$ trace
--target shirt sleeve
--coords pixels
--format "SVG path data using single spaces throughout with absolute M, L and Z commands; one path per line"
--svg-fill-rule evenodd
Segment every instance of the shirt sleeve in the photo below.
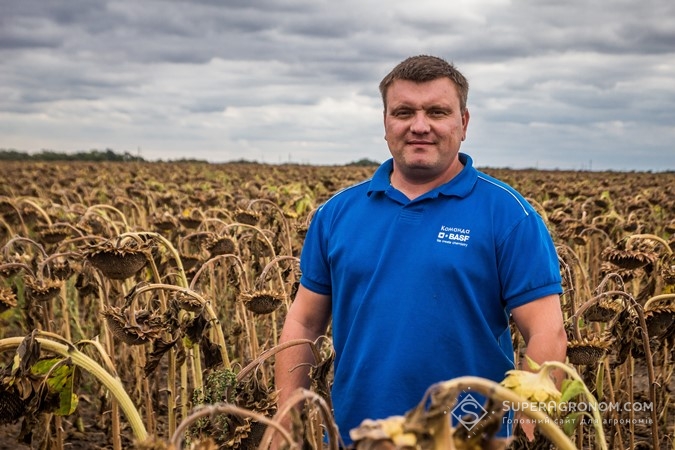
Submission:
M 325 295 L 331 295 L 331 275 L 327 258 L 328 232 L 326 225 L 325 215 L 323 209 L 319 209 L 315 214 L 311 222 L 305 238 L 301 254 L 300 262 L 301 276 L 300 283 L 306 288 L 314 292 Z
M 550 234 L 541 217 L 535 212 L 531 210 L 510 232 L 498 247 L 499 276 L 502 288 L 502 295 L 508 311 L 519 306 L 549 295 L 562 293 L 560 267 L 556 250 Z

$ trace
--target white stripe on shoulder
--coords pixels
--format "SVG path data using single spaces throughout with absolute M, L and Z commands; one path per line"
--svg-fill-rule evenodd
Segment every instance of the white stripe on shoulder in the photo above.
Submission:
M 367 183 L 369 183 L 372 181 L 372 177 L 368 179 L 364 180 L 355 184 L 348 186 L 338 191 L 334 194 L 325 202 L 317 208 L 317 211 L 321 210 L 325 205 L 338 196 L 343 193 L 347 191 Z
M 495 182 L 480 175 L 478 175 L 478 178 L 495 186 L 503 190 L 513 197 L 518 203 L 521 207 L 526 215 L 530 215 L 526 207 L 522 202 L 513 192 L 501 185 Z

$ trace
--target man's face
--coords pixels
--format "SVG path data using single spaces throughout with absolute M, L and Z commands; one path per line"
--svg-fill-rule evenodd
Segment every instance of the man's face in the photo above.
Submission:
M 394 159 L 395 169 L 401 170 L 401 174 L 412 179 L 429 179 L 438 178 L 460 166 L 458 155 L 461 143 L 465 137 L 469 118 L 468 111 L 461 112 L 459 97 L 454 83 L 449 78 L 441 78 L 428 82 L 418 83 L 406 80 L 396 80 L 389 86 L 386 96 L 386 109 L 384 115 L 385 138 Z

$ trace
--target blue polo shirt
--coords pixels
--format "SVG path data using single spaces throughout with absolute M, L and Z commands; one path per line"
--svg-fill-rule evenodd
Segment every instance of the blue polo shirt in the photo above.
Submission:
M 428 387 L 437 382 L 471 374 L 500 382 L 515 365 L 509 325 L 509 310 L 545 296 L 561 292 L 560 270 L 554 244 L 543 221 L 530 204 L 513 188 L 475 169 L 469 155 L 459 154 L 464 169 L 449 182 L 411 201 L 388 182 L 394 164 L 391 159 L 381 165 L 371 179 L 342 190 L 320 207 L 312 219 L 301 255 L 301 282 L 308 290 L 332 296 L 332 336 L 336 354 L 332 395 L 336 422 L 346 443 L 350 443 L 349 432 L 367 418 L 376 419 L 403 414 L 419 403 Z

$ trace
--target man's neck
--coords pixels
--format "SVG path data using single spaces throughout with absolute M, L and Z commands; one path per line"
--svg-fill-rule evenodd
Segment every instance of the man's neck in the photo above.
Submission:
M 460 173 L 464 166 L 458 159 L 448 170 L 437 176 L 432 178 L 423 176 L 414 176 L 418 174 L 404 174 L 402 170 L 397 170 L 396 165 L 389 177 L 391 185 L 399 191 L 403 193 L 408 199 L 413 200 L 448 182 Z

